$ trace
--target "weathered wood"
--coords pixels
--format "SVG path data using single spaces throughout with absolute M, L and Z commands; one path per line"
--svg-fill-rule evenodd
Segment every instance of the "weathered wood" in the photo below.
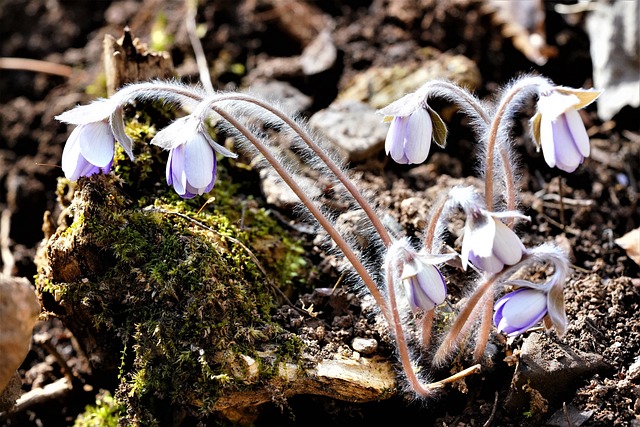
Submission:
M 143 43 L 132 35 L 129 29 L 125 28 L 123 36 L 117 40 L 112 35 L 106 34 L 103 43 L 103 53 L 108 95 L 111 95 L 126 83 L 138 82 L 158 78 L 168 78 L 175 75 L 172 60 L 168 52 L 155 52 L 149 51 L 147 45 Z

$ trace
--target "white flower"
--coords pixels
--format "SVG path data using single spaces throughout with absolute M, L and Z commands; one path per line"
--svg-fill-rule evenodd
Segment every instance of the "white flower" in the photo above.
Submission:
M 116 102 L 111 99 L 102 99 L 87 105 L 79 106 L 56 117 L 59 121 L 70 124 L 78 125 L 71 133 L 63 150 L 62 167 L 66 177 L 73 181 L 83 176 L 89 176 L 99 172 L 108 173 L 112 164 L 114 152 L 114 144 L 117 140 L 131 159 L 135 158 L 132 152 L 132 140 L 126 135 L 124 128 L 122 107 Z
M 385 150 L 388 155 L 389 153 L 395 162 L 402 164 L 416 164 L 424 162 L 428 156 L 432 139 L 433 127 L 430 115 L 425 108 L 418 108 L 407 116 L 394 116 L 391 122 L 385 142 Z
M 416 256 L 404 264 L 401 276 L 402 281 L 409 304 L 414 312 L 421 310 L 427 311 L 432 310 L 436 306 L 444 302 L 447 293 L 446 284 L 444 278 L 434 263 L 443 261 L 441 258 L 435 257 Z
M 97 173 L 109 173 L 112 164 L 114 153 L 114 137 L 107 122 L 94 122 L 92 123 L 79 125 L 71 133 L 63 150 L 62 159 L 62 168 L 66 176 L 69 180 L 74 181 L 81 177 L 87 177 Z
M 236 155 L 215 142 L 208 133 L 202 120 L 190 114 L 189 116 L 178 119 L 162 130 L 152 139 L 151 143 L 169 150 L 169 157 L 166 170 L 167 183 L 172 186 L 179 195 L 184 198 L 189 198 L 209 192 L 215 183 L 217 164 L 215 153 L 217 152 L 228 157 L 236 157 Z
M 550 167 L 556 167 L 567 172 L 573 172 L 590 153 L 589 139 L 583 122 L 577 110 L 584 107 L 592 102 L 599 96 L 601 92 L 578 90 L 558 87 L 548 93 L 541 94 L 537 106 L 538 111 L 532 119 L 532 130 L 534 139 L 543 152 L 544 159 Z

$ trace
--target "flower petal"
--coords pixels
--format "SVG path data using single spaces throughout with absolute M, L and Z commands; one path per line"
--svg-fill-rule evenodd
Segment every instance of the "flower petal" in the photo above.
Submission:
M 495 221 L 496 225 L 493 252 L 498 259 L 503 263 L 509 265 L 513 265 L 519 262 L 522 258 L 525 248 L 520 239 L 511 229 L 500 221 Z
M 404 144 L 409 117 L 403 116 L 397 116 L 393 118 L 388 131 L 385 142 L 385 152 L 390 155 L 395 162 L 402 163 L 404 156 Z
M 540 143 L 542 150 L 544 158 L 549 167 L 556 167 L 556 162 L 555 147 L 553 123 L 548 117 L 542 116 L 540 123 Z
M 538 110 L 545 119 L 553 121 L 569 109 L 574 109 L 580 102 L 579 98 L 575 95 L 561 93 L 560 91 L 554 90 L 551 94 L 540 96 L 537 105 Z
M 59 121 L 70 124 L 79 125 L 102 121 L 108 119 L 114 111 L 118 107 L 118 103 L 110 99 L 99 99 L 89 104 L 78 106 L 55 117 Z
M 422 291 L 428 299 L 437 305 L 441 304 L 446 299 L 446 283 L 440 272 L 435 266 L 425 265 L 418 273 L 417 277 L 419 285 Z
M 170 161 L 171 169 L 170 169 L 172 180 L 171 185 L 173 185 L 175 191 L 181 196 L 185 194 L 187 181 L 185 172 L 184 145 L 178 145 L 170 151 Z
M 410 164 L 417 164 L 422 163 L 427 159 L 430 149 L 433 127 L 429 113 L 423 108 L 419 108 L 409 117 L 404 145 L 405 154 Z
M 589 138 L 584 124 L 579 113 L 575 110 L 571 109 L 566 112 L 565 116 L 568 128 L 574 142 L 578 150 L 584 157 L 588 157 L 590 153 L 590 149 Z
M 94 122 L 78 126 L 80 130 L 78 135 L 80 151 L 85 159 L 94 165 L 100 167 L 104 167 L 113 160 L 114 152 L 114 145 L 115 141 L 109 124 L 103 121 L 98 122 Z
M 184 165 L 187 181 L 190 185 L 198 189 L 207 187 L 212 182 L 212 172 L 214 165 L 214 152 L 202 134 L 198 134 L 192 139 L 184 145 L 185 149 L 185 161 Z
M 547 299 L 545 293 L 534 289 L 520 289 L 506 295 L 507 301 L 503 303 L 501 310 L 502 318 L 498 327 L 499 330 L 506 332 L 510 335 L 520 333 L 528 329 L 533 326 L 541 320 L 547 312 Z

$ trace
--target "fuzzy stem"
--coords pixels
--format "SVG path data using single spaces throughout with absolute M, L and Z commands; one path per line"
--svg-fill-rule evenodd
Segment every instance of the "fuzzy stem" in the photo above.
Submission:
M 473 358 L 474 361 L 480 361 L 483 357 L 490 334 L 493 310 L 493 299 L 491 294 L 487 293 L 481 301 L 480 303 L 481 317 L 481 322 L 476 341 L 476 345 Z
M 507 106 L 517 94 L 519 90 L 515 90 L 508 94 L 500 105 L 491 124 L 487 145 L 487 159 L 485 169 L 485 200 L 488 211 L 493 211 L 493 193 L 494 157 L 498 131 Z M 511 204 L 515 205 L 515 200 L 514 183 L 505 179 L 505 184 L 507 195 L 507 205 Z M 502 163 L 506 175 L 513 177 L 513 175 L 506 151 L 502 146 L 501 153 Z
M 416 375 L 412 366 L 408 348 L 402 326 L 402 321 L 400 317 L 397 305 L 396 296 L 393 277 L 395 269 L 389 262 L 385 269 L 387 289 L 389 300 L 389 305 L 392 318 L 390 325 L 394 332 L 396 339 L 398 351 L 403 370 L 412 389 L 417 393 L 423 397 L 432 397 L 433 393 L 433 388 L 429 385 L 425 386 Z
M 485 279 L 483 283 L 480 284 L 469 298 L 463 308 L 459 313 L 454 323 L 451 327 L 448 333 L 438 349 L 434 358 L 435 363 L 439 363 L 444 360 L 457 344 L 460 338 L 460 334 L 463 328 L 466 324 L 477 305 L 480 300 L 491 287 L 499 275 L 493 274 Z
M 466 106 L 470 108 L 469 112 L 473 111 L 481 121 L 488 125 L 490 121 L 490 117 L 486 113 L 479 101 L 471 94 L 459 86 L 450 82 L 444 81 L 434 81 L 429 83 L 422 89 L 427 92 L 431 89 L 443 89 L 443 95 L 453 101 Z M 451 92 L 456 95 L 446 95 L 447 92 Z
M 238 94 L 229 94 L 220 96 L 213 102 L 230 101 L 242 101 L 254 104 L 262 108 L 271 113 L 286 123 L 318 157 L 331 171 L 350 193 L 366 214 L 379 235 L 384 245 L 388 248 L 392 242 L 388 232 L 375 212 L 371 204 L 367 201 L 354 184 L 340 168 L 327 154 L 318 144 L 314 142 L 306 132 L 293 120 L 281 111 L 269 104 L 250 96 Z
M 435 308 L 426 312 L 423 317 L 422 321 L 421 330 L 421 344 L 423 349 L 427 349 L 429 347 L 431 340 L 431 333 L 434 316 Z
M 372 277 L 353 251 L 349 245 L 331 223 L 286 170 L 266 146 L 252 133 L 248 129 L 232 116 L 218 106 L 211 105 L 210 108 L 226 120 L 241 133 L 256 147 L 283 180 L 293 191 L 319 223 L 326 231 L 345 255 L 361 278 L 378 305 L 389 324 L 392 324 L 393 320 L 389 313 L 389 310 L 383 296 Z
M 530 94 L 530 90 L 539 91 L 551 87 L 549 80 L 541 77 L 532 76 L 522 78 L 515 83 L 511 87 L 503 97 L 500 103 L 491 123 L 487 144 L 485 174 L 485 198 L 488 211 L 493 211 L 493 197 L 494 159 L 497 140 L 503 119 L 511 117 L 514 111 L 510 108 L 515 98 L 523 93 L 525 96 Z M 505 184 L 507 203 L 507 207 L 510 211 L 515 209 L 515 190 L 514 186 L 515 182 L 514 175 L 506 147 L 502 146 L 500 149 L 500 154 L 505 174 Z
M 445 196 L 440 198 L 440 199 L 432 210 L 432 214 L 429 220 L 425 233 L 425 239 L 424 246 L 428 253 L 434 253 L 434 243 L 437 227 L 443 213 L 448 198 L 445 194 Z

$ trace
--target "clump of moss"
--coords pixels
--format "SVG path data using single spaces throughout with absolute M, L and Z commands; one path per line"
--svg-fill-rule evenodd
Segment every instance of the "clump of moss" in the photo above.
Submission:
M 85 412 L 79 415 L 74 422 L 73 427 L 116 427 L 123 413 L 123 406 L 117 402 L 109 392 L 103 392 L 96 397 L 95 405 L 89 405 L 85 408 Z
M 65 207 L 63 226 L 48 241 L 38 259 L 39 269 L 37 283 L 44 308 L 59 315 L 76 336 L 101 375 L 115 377 L 119 383 L 115 397 L 126 406 L 121 424 L 159 425 L 179 412 L 202 418 L 214 412 L 216 399 L 225 391 L 249 387 L 256 382 L 273 375 L 280 360 L 296 359 L 301 349 L 300 340 L 287 333 L 270 318 L 277 301 L 272 287 L 298 283 L 307 263 L 300 243 L 287 235 L 266 210 L 249 202 L 246 209 L 237 209 L 242 202 L 234 192 L 236 186 L 227 179 L 224 167 L 220 167 L 218 182 L 209 195 L 191 200 L 180 199 L 163 181 L 166 156 L 148 143 L 155 131 L 143 114 L 129 123 L 128 132 L 136 142 L 136 161 L 130 162 L 121 151 L 116 154 L 114 173 L 83 178 L 75 185 L 62 180 L 58 189 L 59 199 Z M 246 381 L 246 356 L 256 360 L 260 370 L 257 378 Z M 273 342 L 284 344 L 265 359 L 262 347 L 273 349 Z M 206 204 L 209 197 L 216 201 Z

